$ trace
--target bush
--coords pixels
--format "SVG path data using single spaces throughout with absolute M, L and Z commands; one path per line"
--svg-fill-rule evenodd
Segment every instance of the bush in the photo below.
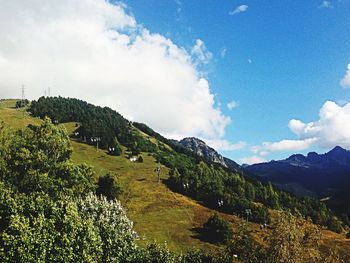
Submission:
M 328 224 L 328 228 L 333 231 L 339 233 L 341 233 L 343 230 L 341 223 L 341 221 L 337 218 L 334 216 L 329 220 Z
M 144 160 L 143 160 L 142 156 L 139 156 L 137 160 L 139 163 L 143 163 Z
M 115 143 L 114 146 L 109 148 L 108 151 L 109 149 L 109 154 L 116 156 L 120 156 L 122 154 L 122 150 L 119 144 L 120 143 Z
M 209 239 L 213 242 L 220 243 L 226 243 L 232 239 L 233 233 L 230 225 L 229 222 L 219 216 L 219 215 L 216 214 L 212 215 L 204 225 L 203 228 L 204 226 L 205 233 Z
M 105 196 L 108 200 L 113 200 L 119 197 L 122 192 L 121 186 L 114 176 L 109 173 L 99 178 L 98 182 L 98 186 L 96 190 L 96 194 Z
M 15 107 L 17 108 L 21 108 L 26 107 L 29 103 L 29 102 L 26 98 L 25 100 L 21 100 L 17 101 Z

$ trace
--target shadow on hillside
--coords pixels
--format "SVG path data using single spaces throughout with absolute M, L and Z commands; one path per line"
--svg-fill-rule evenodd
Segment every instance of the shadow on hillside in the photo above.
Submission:
M 206 233 L 204 228 L 200 227 L 195 227 L 197 228 L 192 228 L 191 230 L 193 234 L 194 235 L 191 235 L 192 238 L 197 239 L 203 242 L 211 243 L 212 244 L 216 244 Z

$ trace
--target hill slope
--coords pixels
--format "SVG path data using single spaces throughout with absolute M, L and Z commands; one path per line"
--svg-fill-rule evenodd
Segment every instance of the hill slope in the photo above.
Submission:
M 128 215 L 135 223 L 135 228 L 142 238 L 139 242 L 143 244 L 152 241 L 156 241 L 160 242 L 167 241 L 170 247 L 175 250 L 185 250 L 193 246 L 207 250 L 216 247 L 196 237 L 196 233 L 194 229 L 200 227 L 214 211 L 204 206 L 198 202 L 181 194 L 172 192 L 164 183 L 158 183 L 154 169 L 159 166 L 155 158 L 146 153 L 141 153 L 144 163 L 137 163 L 131 162 L 126 158 L 129 153 L 126 147 L 122 146 L 122 155 L 118 156 L 113 156 L 102 150 L 96 151 L 95 145 L 88 145 L 72 134 L 78 128 L 76 123 L 71 122 L 63 124 L 72 135 L 71 141 L 74 149 L 73 154 L 73 160 L 77 163 L 85 163 L 92 166 L 98 176 L 110 172 L 118 175 L 123 185 L 124 192 L 122 198 L 122 202 L 128 209 Z M 41 121 L 31 117 L 27 114 L 12 108 L 12 103 L 0 103 L 0 120 L 5 122 L 11 127 L 20 128 L 30 124 L 35 124 Z M 324 240 L 326 245 L 334 247 L 335 241 L 341 247 L 343 252 L 349 251 L 350 247 L 342 235 L 324 231 Z M 254 232 L 254 236 L 259 240 L 268 235 L 268 231 L 260 230 L 259 225 L 252 223 L 248 223 Z M 233 215 L 221 214 L 235 226 L 243 220 Z M 169 169 L 162 165 L 161 173 L 161 177 L 164 181 L 169 178 L 168 173 Z M 161 142 L 143 133 L 139 130 L 135 130 L 145 138 L 161 145 Z

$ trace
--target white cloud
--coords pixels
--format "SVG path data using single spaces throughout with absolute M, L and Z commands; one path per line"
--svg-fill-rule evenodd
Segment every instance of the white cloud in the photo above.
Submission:
M 232 101 L 227 104 L 227 108 L 230 110 L 234 109 L 235 108 L 239 107 L 239 102 L 232 100 L 234 101 Z
M 245 157 L 239 159 L 239 162 L 242 164 L 246 164 L 250 165 L 258 163 L 262 163 L 267 161 L 266 159 L 260 156 L 254 155 L 253 156 L 249 156 Z
M 63 0 L 57 1 L 35 0 L 16 0 L 4 1 L 0 2 L 0 98 L 20 97 L 20 85 L 25 83 L 28 96 L 32 99 L 43 95 L 43 90 L 50 86 L 52 95 L 58 95 L 80 98 L 96 104 L 110 106 L 132 120 L 144 122 L 165 135 L 176 138 L 187 136 L 195 136 L 204 138 L 219 139 L 224 135 L 225 128 L 230 122 L 230 118 L 224 115 L 215 103 L 214 96 L 210 89 L 208 81 L 198 69 L 194 61 L 198 59 L 207 64 L 211 57 L 211 53 L 207 51 L 203 42 L 198 39 L 191 53 L 173 43 L 171 40 L 159 34 L 152 33 L 137 23 L 135 18 L 127 13 L 125 4 L 113 4 L 104 0 Z
M 294 119 L 289 122 L 289 126 L 292 131 L 299 136 L 301 140 L 306 140 L 311 138 L 315 138 L 318 140 L 316 142 L 319 147 L 326 148 L 331 148 L 338 145 L 345 148 L 350 149 L 350 103 L 341 106 L 332 101 L 326 101 L 320 110 L 319 115 L 319 120 L 313 122 L 305 123 L 299 120 Z
M 206 140 L 206 143 L 211 147 L 218 151 L 234 151 L 242 149 L 246 146 L 246 142 L 240 141 L 236 143 L 232 143 L 226 140 L 220 139 L 222 140 Z
M 254 146 L 252 149 L 253 152 L 259 152 L 260 155 L 266 156 L 268 152 L 285 151 L 299 151 L 307 149 L 318 140 L 315 138 L 308 138 L 310 139 L 300 140 L 283 140 L 276 142 L 263 142 L 261 146 Z
M 237 7 L 232 11 L 228 13 L 230 14 L 228 15 L 234 15 L 239 13 L 246 12 L 248 10 L 248 6 L 246 5 L 241 5 Z
M 305 123 L 299 120 L 295 119 L 290 120 L 288 126 L 292 132 L 298 136 L 298 140 L 283 140 L 276 142 L 265 142 L 260 145 L 251 147 L 252 152 L 264 156 L 271 152 L 282 151 L 300 151 L 308 149 L 312 146 L 316 146 L 327 149 L 330 149 L 336 146 L 340 146 L 347 149 L 350 149 L 350 102 L 342 106 L 332 101 L 327 101 L 321 108 L 319 114 L 319 120 L 307 123 Z
M 333 8 L 333 6 L 331 2 L 332 1 L 324 0 L 321 5 L 320 7 L 323 8 Z
M 258 153 L 260 154 L 258 155 L 262 156 L 266 156 L 270 153 L 267 151 L 262 151 Z
M 182 2 L 179 0 L 174 0 L 174 1 L 176 5 L 176 19 L 177 21 L 181 21 L 183 19 L 182 6 Z
M 201 39 L 197 39 L 196 42 L 191 51 L 191 53 L 194 58 L 195 63 L 198 64 L 207 64 L 211 61 L 212 57 L 212 53 L 208 51 L 204 43 Z
M 340 82 L 340 85 L 344 88 L 350 88 L 350 62 L 347 66 L 347 70 L 344 76 Z
M 220 52 L 220 57 L 223 58 L 225 57 L 227 52 L 227 48 L 225 47 L 223 47 Z

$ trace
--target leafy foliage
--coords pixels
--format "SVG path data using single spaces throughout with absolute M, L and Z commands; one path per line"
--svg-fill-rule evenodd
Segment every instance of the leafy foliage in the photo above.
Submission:
M 315 223 L 323 225 L 336 232 L 342 232 L 342 222 L 322 203 L 315 199 L 309 198 L 300 199 L 286 192 L 278 190 L 269 183 L 265 183 L 251 179 L 240 174 L 231 172 L 217 164 L 209 163 L 189 150 L 171 140 L 167 139 L 142 123 L 131 123 L 116 112 L 108 108 L 97 107 L 77 99 L 51 98 L 43 97 L 31 103 L 30 112 L 35 116 L 43 117 L 48 116 L 60 122 L 75 121 L 81 124 L 77 131 L 81 139 L 91 143 L 91 138 L 97 137 L 101 138 L 100 146 L 104 148 L 111 146 L 119 146 L 119 142 L 128 148 L 131 155 L 136 156 L 141 152 L 150 152 L 161 163 L 171 169 L 168 185 L 175 190 L 203 202 L 210 207 L 228 213 L 232 213 L 254 222 L 267 223 L 271 220 L 267 208 L 290 211 L 294 214 L 301 214 L 306 218 L 310 218 Z M 150 136 L 155 138 L 159 141 L 156 145 L 140 134 L 135 127 Z
M 90 193 L 95 189 L 91 169 L 85 166 L 74 166 L 70 161 L 71 150 L 68 136 L 63 128 L 53 125 L 47 118 L 40 126 L 31 126 L 23 131 L 9 132 L 1 125 L 0 132 L 0 194 L 0 257 L 2 262 L 126 262 L 132 258 L 136 250 L 135 240 L 136 236 L 132 228 L 132 223 L 127 217 L 119 201 L 109 201 L 104 197 L 100 198 Z
M 221 218 L 218 214 L 215 214 L 210 217 L 204 225 L 205 233 L 211 241 L 216 242 L 222 243 L 226 243 L 229 242 L 232 237 L 232 230 L 230 224 L 225 219 Z
M 240 262 L 247 263 L 263 262 L 272 263 L 278 262 L 285 263 L 290 262 L 294 263 L 311 262 L 344 262 L 336 250 L 325 250 L 321 246 L 321 234 L 320 229 L 309 221 L 299 216 L 294 216 L 287 212 L 280 212 L 277 219 L 277 223 L 273 224 L 272 234 L 265 239 L 265 244 L 259 243 L 253 238 L 252 233 L 247 224 L 243 223 L 237 227 L 232 240 L 226 249 L 226 253 L 230 255 L 235 255 Z
M 274 225 L 272 234 L 269 239 L 269 247 L 267 251 L 268 258 L 268 262 L 308 262 L 319 262 L 321 255 L 319 250 L 320 244 L 320 230 L 314 225 L 309 222 L 293 216 L 289 213 L 279 213 L 278 220 Z
M 95 186 L 91 180 L 92 172 L 91 168 L 84 165 L 77 166 L 72 164 L 70 160 L 70 156 L 72 152 L 70 145 L 69 139 L 65 130 L 59 127 L 53 125 L 49 119 L 45 119 L 41 126 L 29 126 L 27 129 L 14 132 L 7 132 L 2 129 L 2 135 L 0 140 L 4 142 L 0 148 L 0 156 L 1 170 L 0 179 L 2 180 L 21 193 L 45 193 L 53 197 L 57 197 L 60 195 L 79 195 L 93 191 Z
M 16 101 L 15 107 L 18 109 L 18 108 L 22 108 L 27 106 L 29 104 L 29 100 L 25 99 L 24 100 L 20 100 Z
M 130 150 L 147 151 L 155 151 L 155 145 L 133 132 L 132 124 L 121 116 L 120 114 L 107 107 L 98 107 L 83 101 L 76 99 L 57 97 L 42 97 L 37 101 L 32 102 L 29 110 L 34 116 L 42 118 L 49 117 L 56 122 L 78 122 L 81 124 L 77 131 L 78 136 L 83 140 L 89 143 L 94 144 L 93 138 L 98 138 L 102 139 L 99 143 L 101 148 L 106 149 L 109 147 L 118 147 L 115 139 L 123 145 L 130 148 Z
M 144 248 L 138 247 L 135 242 L 137 236 L 133 229 L 133 225 L 118 200 L 108 200 L 105 196 L 97 196 L 91 193 L 95 189 L 91 168 L 73 165 L 70 160 L 71 150 L 68 136 L 63 128 L 52 124 L 48 118 L 39 126 L 31 126 L 22 131 L 11 132 L 0 123 L 0 256 L 1 262 L 121 262 L 129 263 L 158 262 L 166 263 L 179 262 L 202 262 L 225 263 L 231 261 L 221 257 L 197 251 L 192 251 L 185 254 L 178 254 L 171 252 L 165 247 L 154 244 Z M 117 195 L 119 187 L 111 175 L 107 175 L 100 178 L 97 190 L 103 192 L 111 199 Z
M 97 184 L 98 186 L 96 190 L 96 194 L 105 196 L 108 200 L 113 200 L 118 198 L 122 192 L 121 186 L 114 176 L 108 173 L 104 176 L 100 177 Z
M 242 223 L 236 227 L 233 238 L 227 247 L 227 250 L 230 255 L 236 255 L 242 262 L 246 263 L 265 262 L 267 261 L 266 248 L 256 241 L 253 237 L 251 232 L 248 228 L 247 223 Z

